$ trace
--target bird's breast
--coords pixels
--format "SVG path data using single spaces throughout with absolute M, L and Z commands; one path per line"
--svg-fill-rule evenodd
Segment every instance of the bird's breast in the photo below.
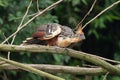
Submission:
M 58 37 L 56 44 L 57 42 L 57 46 L 62 47 L 68 47 L 71 43 L 70 42 L 70 38 L 64 37 Z

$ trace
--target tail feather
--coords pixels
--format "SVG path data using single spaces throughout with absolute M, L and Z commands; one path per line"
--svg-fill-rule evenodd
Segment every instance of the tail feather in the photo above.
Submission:
M 39 40 L 36 38 L 26 38 L 25 42 L 24 40 L 23 43 L 20 45 L 29 45 L 33 44 L 42 45 L 46 45 L 46 41 L 40 40 Z

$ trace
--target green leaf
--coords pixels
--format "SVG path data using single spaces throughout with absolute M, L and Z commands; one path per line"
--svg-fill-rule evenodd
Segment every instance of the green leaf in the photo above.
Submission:
M 120 76 L 113 76 L 111 80 L 120 80 Z
M 99 35 L 97 31 L 95 30 L 92 31 L 92 32 L 95 36 L 98 40 L 99 39 Z
M 86 5 L 88 5 L 87 0 L 80 0 Z
M 62 55 L 60 55 L 54 54 L 53 56 L 55 60 L 57 63 L 57 64 L 61 63 L 62 59 Z
M 15 77 L 17 75 L 17 71 L 11 71 L 11 72 Z
M 0 6 L 3 6 L 4 8 L 5 5 L 2 0 L 0 0 Z
M 105 23 L 104 19 L 105 18 L 100 18 L 99 20 L 99 24 L 101 29 L 106 28 L 105 24 L 104 21 Z
M 0 6 L 5 7 L 7 7 L 9 3 L 9 0 L 0 0 Z
M 0 20 L 0 24 L 3 24 L 3 21 L 1 17 Z
M 12 21 L 16 19 L 15 15 L 13 14 L 9 14 L 8 21 Z
M 75 6 L 79 4 L 80 4 L 80 0 L 72 0 L 72 5 Z

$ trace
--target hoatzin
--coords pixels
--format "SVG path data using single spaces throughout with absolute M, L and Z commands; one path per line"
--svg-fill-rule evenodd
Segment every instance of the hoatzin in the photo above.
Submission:
M 35 44 L 44 45 L 54 46 L 63 47 L 68 47 L 70 44 L 79 42 L 85 39 L 84 32 L 83 34 L 82 30 L 80 26 L 75 33 L 74 33 L 72 29 L 66 26 L 63 26 L 59 24 L 55 23 L 50 23 L 42 25 L 36 29 L 35 33 L 33 33 L 32 38 L 27 38 L 26 41 L 23 41 L 23 45 Z

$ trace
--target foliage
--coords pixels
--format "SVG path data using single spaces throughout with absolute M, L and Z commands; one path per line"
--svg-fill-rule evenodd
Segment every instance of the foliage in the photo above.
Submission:
M 93 53 L 94 53 L 101 56 L 113 59 L 120 60 L 120 42 L 119 37 L 120 39 L 119 25 L 120 17 L 119 13 L 120 13 L 119 5 L 114 7 L 110 10 L 106 12 L 87 26 L 84 30 L 86 36 L 86 40 L 74 47 L 73 48 L 78 50 L 82 50 L 86 52 Z M 17 36 L 14 42 L 14 44 L 21 44 L 24 39 L 25 41 L 25 38 L 30 37 L 36 27 L 42 24 L 47 23 L 53 22 L 62 24 L 63 25 L 69 26 L 73 29 L 83 17 L 86 14 L 93 2 L 93 0 L 92 1 L 88 0 L 64 0 L 64 2 L 54 9 L 37 18 L 32 22 L 25 28 L 17 34 Z M 0 0 L 0 42 L 1 42 L 7 37 L 15 31 L 20 23 L 20 21 L 25 12 L 30 0 Z M 87 64 L 83 61 L 79 61 L 76 59 L 71 58 L 67 56 L 56 55 L 42 54 L 35 54 L 27 53 L 20 52 L 22 53 L 16 54 L 12 53 L 11 56 L 12 59 L 20 62 L 27 63 L 36 63 L 53 64 L 70 65 L 74 65 L 74 66 L 78 65 L 82 66 L 82 64 Z M 44 79 L 39 76 L 29 73 L 21 71 L 1 71 L 0 75 L 1 80 L 2 80 L 3 74 L 4 73 L 6 74 L 9 79 L 10 80 L 19 80 L 18 77 L 22 77 L 21 78 L 20 80 L 24 79 L 25 80 L 46 80 L 44 77 Z M 97 14 L 102 10 L 117 0 L 98 0 L 93 10 L 88 17 L 84 20 L 83 25 Z M 41 10 L 56 1 L 57 0 L 39 0 L 39 9 Z M 34 13 L 37 12 L 37 1 L 33 0 L 33 3 L 30 9 L 29 14 L 29 15 Z M 71 76 L 70 75 L 64 74 L 64 76 L 67 80 L 71 80 Z M 111 80 L 119 80 L 120 78 L 120 77 L 116 76 L 112 76 Z M 96 76 L 95 75 L 94 80 L 101 80 L 102 76 Z M 31 18 L 32 17 L 27 17 L 24 22 L 24 23 Z M 5 56 L 8 54 L 1 52 L 2 53 L 1 55 Z M 72 76 L 76 78 L 75 79 L 80 77 L 76 76 Z M 58 74 L 59 76 L 63 76 L 62 74 Z M 12 42 L 10 38 L 9 43 Z

